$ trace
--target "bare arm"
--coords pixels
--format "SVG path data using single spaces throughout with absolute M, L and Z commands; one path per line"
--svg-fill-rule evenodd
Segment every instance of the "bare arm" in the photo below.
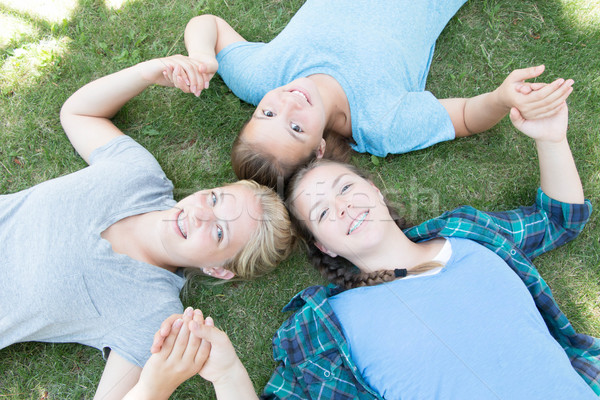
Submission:
M 168 77 L 173 83 L 177 87 L 186 93 L 192 93 L 198 97 L 202 90 L 208 88 L 210 81 L 218 69 L 218 63 L 215 56 L 224 48 L 232 43 L 246 40 L 240 35 L 224 20 L 216 16 L 207 14 L 198 16 L 191 19 L 188 23 L 185 30 L 184 37 L 185 44 L 189 57 L 202 64 L 203 68 L 201 78 L 198 82 L 191 82 L 186 75 L 186 71 L 170 69 L 165 71 Z
M 94 400 L 121 400 L 125 395 L 138 381 L 142 368 L 132 364 L 120 356 L 116 352 L 111 351 L 104 370 L 95 395 Z
M 203 315 L 198 309 L 195 313 L 187 312 L 180 318 L 175 319 L 171 326 L 170 333 L 165 339 L 161 349 L 152 355 L 145 365 L 138 382 L 123 400 L 167 400 L 178 386 L 186 380 L 197 374 L 205 363 L 210 351 L 210 343 L 190 334 L 189 323 L 192 319 L 200 324 L 204 323 Z
M 245 368 L 238 357 L 235 350 L 226 333 L 215 327 L 212 318 L 208 317 L 204 323 L 195 317 L 200 313 L 198 309 L 194 313 L 194 319 L 189 326 L 191 335 L 203 341 L 200 351 L 205 344 L 210 344 L 210 353 L 199 374 L 205 379 L 212 382 L 218 400 L 242 400 L 249 399 L 254 400 L 258 399 L 251 380 Z M 176 321 L 182 316 L 178 314 L 174 314 L 162 323 L 160 330 L 156 333 L 152 347 L 153 357 L 163 351 L 168 345 L 169 337 L 173 335 L 176 325 Z M 149 386 L 140 379 L 137 390 L 146 391 Z M 157 363 L 151 366 L 147 363 L 142 374 L 146 373 L 146 368 L 157 369 Z M 164 378 L 153 381 L 161 386 L 165 386 Z M 185 321 L 185 315 L 189 313 L 189 308 L 183 315 Z M 135 399 L 139 397 L 128 397 L 127 399 Z M 163 398 L 155 398 L 159 400 Z
M 214 56 L 227 46 L 232 43 L 246 40 L 223 19 L 212 15 L 201 15 L 191 19 L 188 23 L 185 30 L 184 39 L 189 56 L 193 58 L 198 55 L 203 55 L 208 54 Z
M 491 92 L 470 98 L 461 98 L 441 99 L 440 101 L 450 115 L 457 137 L 462 137 L 485 131 L 496 125 L 509 112 L 512 107 L 516 107 L 526 119 L 530 120 L 542 118 L 551 115 L 558 110 L 571 91 L 572 80 L 558 79 L 550 84 L 531 84 L 524 81 L 539 76 L 544 70 L 544 66 L 539 66 L 513 71 L 497 89 Z M 520 87 L 533 85 L 537 90 L 524 90 Z
M 552 116 L 533 121 L 524 119 L 516 108 L 512 109 L 510 115 L 511 120 L 517 129 L 535 140 L 539 160 L 541 188 L 548 196 L 556 200 L 567 203 L 582 204 L 585 200 L 581 181 L 567 140 L 568 110 L 566 103 L 563 104 L 559 111 Z
M 245 368 L 237 355 L 235 350 L 226 333 L 215 327 L 212 319 L 208 317 L 205 324 L 199 324 L 193 321 L 191 322 L 190 327 L 192 334 L 211 344 L 210 356 L 199 373 L 203 378 L 212 382 L 218 400 L 258 400 L 251 380 Z
M 89 157 L 95 149 L 105 144 L 115 137 L 124 134 L 110 120 L 125 103 L 153 84 L 172 86 L 171 82 L 163 76 L 164 66 L 175 66 L 185 69 L 192 78 L 198 79 L 200 65 L 184 56 L 172 56 L 167 58 L 150 60 L 101 78 L 85 85 L 72 95 L 64 104 L 61 110 L 61 123 L 68 137 L 72 144 L 85 161 L 89 163 Z

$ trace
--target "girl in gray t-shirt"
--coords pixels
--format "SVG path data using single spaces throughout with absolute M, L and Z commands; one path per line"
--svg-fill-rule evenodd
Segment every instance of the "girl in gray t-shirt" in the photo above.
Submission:
M 173 197 L 173 185 L 152 155 L 132 139 L 122 133 L 110 120 L 126 102 L 152 84 L 169 85 L 162 72 L 165 66 L 181 66 L 183 57 L 173 56 L 148 61 L 94 81 L 81 88 L 66 101 L 61 111 L 61 122 L 70 141 L 89 166 L 77 172 L 44 182 L 24 191 L 0 196 L 0 348 L 24 341 L 75 342 L 98 348 L 107 356 L 107 364 L 97 392 L 99 398 L 121 398 L 135 383 L 149 355 L 154 333 L 166 316 L 183 311 L 179 293 L 184 283 L 182 268 L 200 269 L 206 274 L 223 280 L 236 276 L 250 278 L 266 273 L 288 254 L 291 242 L 287 211 L 274 191 L 250 181 L 241 181 L 224 187 L 199 191 L 177 202 Z

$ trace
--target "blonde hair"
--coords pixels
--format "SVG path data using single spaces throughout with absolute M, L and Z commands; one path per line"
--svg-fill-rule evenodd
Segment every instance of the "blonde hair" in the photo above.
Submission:
M 393 269 L 380 270 L 368 273 L 362 271 L 343 256 L 332 257 L 318 249 L 315 244 L 316 239 L 302 218 L 298 218 L 296 208 L 293 200 L 297 198 L 295 191 L 306 174 L 321 165 L 334 164 L 340 165 L 364 179 L 369 180 L 367 176 L 352 165 L 329 160 L 316 160 L 297 172 L 290 180 L 287 188 L 286 205 L 290 212 L 291 219 L 298 236 L 306 247 L 310 262 L 321 274 L 328 281 L 344 289 L 366 286 L 371 286 L 395 280 L 410 275 L 416 275 L 443 266 L 440 262 L 434 261 L 420 264 L 408 270 L 402 270 L 400 275 Z M 405 219 L 399 216 L 398 212 L 386 201 L 385 203 L 396 225 L 403 230 L 409 227 Z
M 248 187 L 258 197 L 262 212 L 261 217 L 258 221 L 258 228 L 249 241 L 239 253 L 225 263 L 223 267 L 242 279 L 250 279 L 258 277 L 270 272 L 291 253 L 295 240 L 288 212 L 279 196 L 272 190 L 251 180 L 242 180 L 231 184 Z

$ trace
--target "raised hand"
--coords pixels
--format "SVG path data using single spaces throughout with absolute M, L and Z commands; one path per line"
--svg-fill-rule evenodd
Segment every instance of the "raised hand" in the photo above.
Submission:
M 197 98 L 204 89 L 208 89 L 210 81 L 218 69 L 218 64 L 214 55 L 197 55 L 193 57 L 189 57 L 178 55 L 174 60 L 165 60 L 165 68 L 163 72 L 164 77 L 174 86 L 186 93 L 193 93 Z
M 566 138 L 568 122 L 568 108 L 565 101 L 549 116 L 543 118 L 531 120 L 525 119 L 518 109 L 513 107 L 510 112 L 510 119 L 514 126 L 521 132 L 537 141 L 544 141 L 558 143 Z
M 210 343 L 189 332 L 189 324 L 193 321 L 197 324 L 203 324 L 204 320 L 201 311 L 197 310 L 195 312 L 184 314 L 183 318 L 178 318 L 173 322 L 169 333 L 161 347 L 160 351 L 154 353 L 146 363 L 141 373 L 139 381 L 125 399 L 167 399 L 179 385 L 200 371 L 208 358 L 210 353 Z
M 552 115 L 560 110 L 566 99 L 572 91 L 573 80 L 570 79 L 566 80 L 560 78 L 549 84 L 543 83 L 535 83 L 525 82 L 525 80 L 534 78 L 540 75 L 544 72 L 545 66 L 540 66 L 516 70 L 509 75 L 496 91 L 500 100 L 507 109 L 517 108 L 521 116 L 527 120 L 542 119 Z

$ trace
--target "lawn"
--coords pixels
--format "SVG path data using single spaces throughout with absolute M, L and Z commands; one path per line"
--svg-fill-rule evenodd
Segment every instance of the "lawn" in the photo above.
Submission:
M 59 120 L 59 109 L 68 96 L 87 82 L 146 59 L 184 53 L 183 30 L 190 17 L 207 12 L 224 17 L 248 40 L 268 41 L 278 33 L 303 2 L 299 0 L 199 0 L 80 1 L 0 0 L 0 194 L 12 193 L 85 166 L 64 135 Z M 438 40 L 427 88 L 438 98 L 471 96 L 495 89 L 512 69 L 545 63 L 547 70 L 539 80 L 548 82 L 559 77 L 575 79 L 575 89 L 569 99 L 570 117 L 569 138 L 587 196 L 597 208 L 600 201 L 600 0 L 471 0 L 453 18 Z M 489 132 L 469 138 L 447 142 L 413 153 L 382 158 L 356 153 L 351 162 L 366 168 L 391 200 L 415 223 L 466 203 L 487 210 L 502 210 L 532 203 L 539 179 L 534 144 L 515 130 L 507 118 Z M 235 179 L 229 160 L 230 147 L 241 124 L 249 117 L 253 108 L 233 95 L 217 76 L 199 98 L 169 88 L 153 87 L 127 104 L 114 120 L 122 130 L 151 150 L 177 188 L 178 199 L 201 188 L 215 187 Z M 270 346 L 272 335 L 287 316 L 279 311 L 297 291 L 322 281 L 299 252 L 284 263 L 275 273 L 256 281 L 214 285 L 198 280 L 192 281 L 182 301 L 211 315 L 230 336 L 258 391 L 267 383 L 274 366 Z M 92 398 L 105 363 L 97 350 L 79 345 L 24 343 L 0 350 L 0 399 L 73 399 Z M 539 257 L 535 262 L 567 315 L 578 331 L 600 337 L 600 219 L 596 212 L 579 238 L 556 252 Z M 212 386 L 196 376 L 174 393 L 173 399 L 213 399 Z

